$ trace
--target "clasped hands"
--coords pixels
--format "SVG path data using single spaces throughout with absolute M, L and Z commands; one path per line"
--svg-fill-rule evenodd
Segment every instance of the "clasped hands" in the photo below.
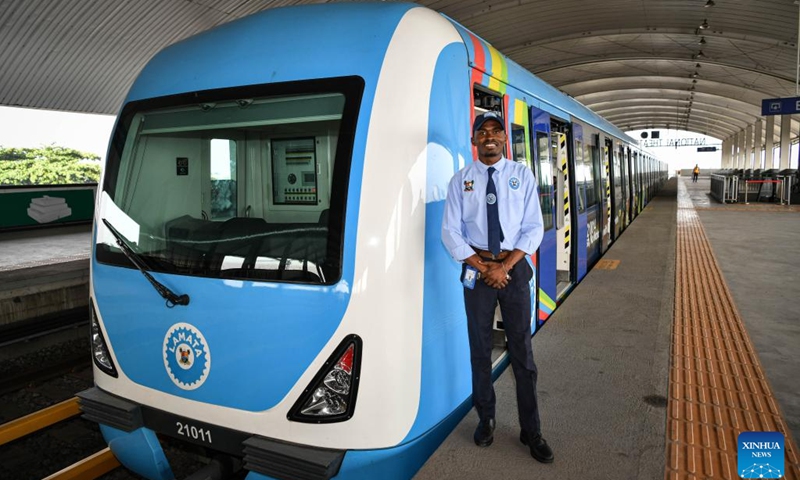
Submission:
M 480 261 L 479 263 L 487 268 L 481 272 L 481 277 L 486 284 L 495 289 L 501 289 L 506 287 L 511 278 L 507 271 L 504 267 L 502 263 L 496 262 L 488 262 Z

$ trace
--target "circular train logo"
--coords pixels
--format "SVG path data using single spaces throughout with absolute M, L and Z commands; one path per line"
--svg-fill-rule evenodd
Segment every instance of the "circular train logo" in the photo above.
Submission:
M 519 189 L 520 185 L 520 180 L 516 177 L 511 177 L 509 181 L 509 186 L 512 190 L 516 190 Z
M 193 325 L 186 323 L 175 323 L 167 332 L 164 339 L 163 355 L 166 371 L 175 385 L 184 390 L 193 390 L 199 388 L 207 378 L 211 365 L 211 358 L 208 345 L 202 333 Z
M 486 200 L 487 204 L 492 205 L 496 203 L 497 199 L 495 195 L 496 194 L 490 193 L 488 195 L 487 193 Z

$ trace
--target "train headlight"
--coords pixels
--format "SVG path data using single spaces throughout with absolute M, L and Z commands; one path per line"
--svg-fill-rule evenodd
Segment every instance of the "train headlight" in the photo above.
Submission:
M 310 423 L 329 423 L 349 420 L 353 416 L 358 388 L 362 345 L 361 339 L 356 335 L 349 335 L 337 348 L 329 358 L 292 408 L 287 416 L 289 420 Z
M 106 342 L 103 336 L 99 323 L 93 302 L 90 302 L 91 327 L 90 332 L 90 340 L 92 351 L 93 360 L 96 366 L 105 373 L 114 377 L 118 376 L 117 372 L 109 353 Z

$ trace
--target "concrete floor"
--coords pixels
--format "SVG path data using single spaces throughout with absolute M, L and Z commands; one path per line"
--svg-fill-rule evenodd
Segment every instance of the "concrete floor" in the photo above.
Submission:
M 796 439 L 800 439 L 800 390 L 797 379 L 800 372 L 800 208 L 770 204 L 719 204 L 709 196 L 709 180 L 701 178 L 697 183 L 685 182 L 726 281 L 771 385 L 789 427 Z
M 478 417 L 471 411 L 416 475 L 415 480 L 503 478 L 509 480 L 536 478 L 571 479 L 641 479 L 664 478 L 666 405 L 671 325 L 673 321 L 676 207 L 674 186 L 652 202 L 603 258 L 622 260 L 617 271 L 592 270 L 533 340 L 535 356 L 540 372 L 539 390 L 543 433 L 557 456 L 553 465 L 543 465 L 533 460 L 519 442 L 513 376 L 508 370 L 495 383 L 498 400 L 498 423 L 493 446 L 481 450 L 471 440 Z M 697 183 L 681 177 L 688 189 L 726 281 L 795 440 L 800 438 L 800 392 L 796 380 L 800 367 L 800 308 L 796 307 L 800 292 L 800 208 L 766 204 L 719 204 L 709 195 L 710 180 L 702 177 Z M 598 305 L 615 305 L 601 315 L 595 313 Z
M 28 265 L 47 263 L 57 263 L 62 260 L 71 260 L 88 257 L 91 246 L 91 225 L 79 225 L 75 226 L 53 227 L 45 229 L 25 230 L 12 232 L 0 233 L 0 270 L 23 268 Z
M 566 479 L 651 479 L 664 477 L 666 438 L 665 432 L 671 325 L 673 315 L 676 237 L 676 185 L 674 181 L 641 214 L 605 255 L 604 259 L 621 260 L 616 270 L 592 270 L 533 339 L 534 355 L 540 373 L 538 386 L 543 435 L 553 449 L 556 458 L 554 464 L 544 465 L 532 459 L 526 447 L 520 444 L 513 375 L 508 369 L 495 384 L 498 399 L 496 439 L 491 447 L 482 449 L 475 446 L 471 437 L 478 419 L 473 411 L 469 413 L 416 475 L 415 480 L 501 478 L 509 480 L 533 478 Z

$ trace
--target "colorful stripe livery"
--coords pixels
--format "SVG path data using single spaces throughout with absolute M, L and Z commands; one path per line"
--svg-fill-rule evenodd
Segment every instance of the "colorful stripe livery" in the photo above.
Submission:
M 538 320 L 543 324 L 553 312 L 556 308 L 556 304 L 554 300 L 548 296 L 546 292 L 540 289 L 539 292 L 539 307 Z

